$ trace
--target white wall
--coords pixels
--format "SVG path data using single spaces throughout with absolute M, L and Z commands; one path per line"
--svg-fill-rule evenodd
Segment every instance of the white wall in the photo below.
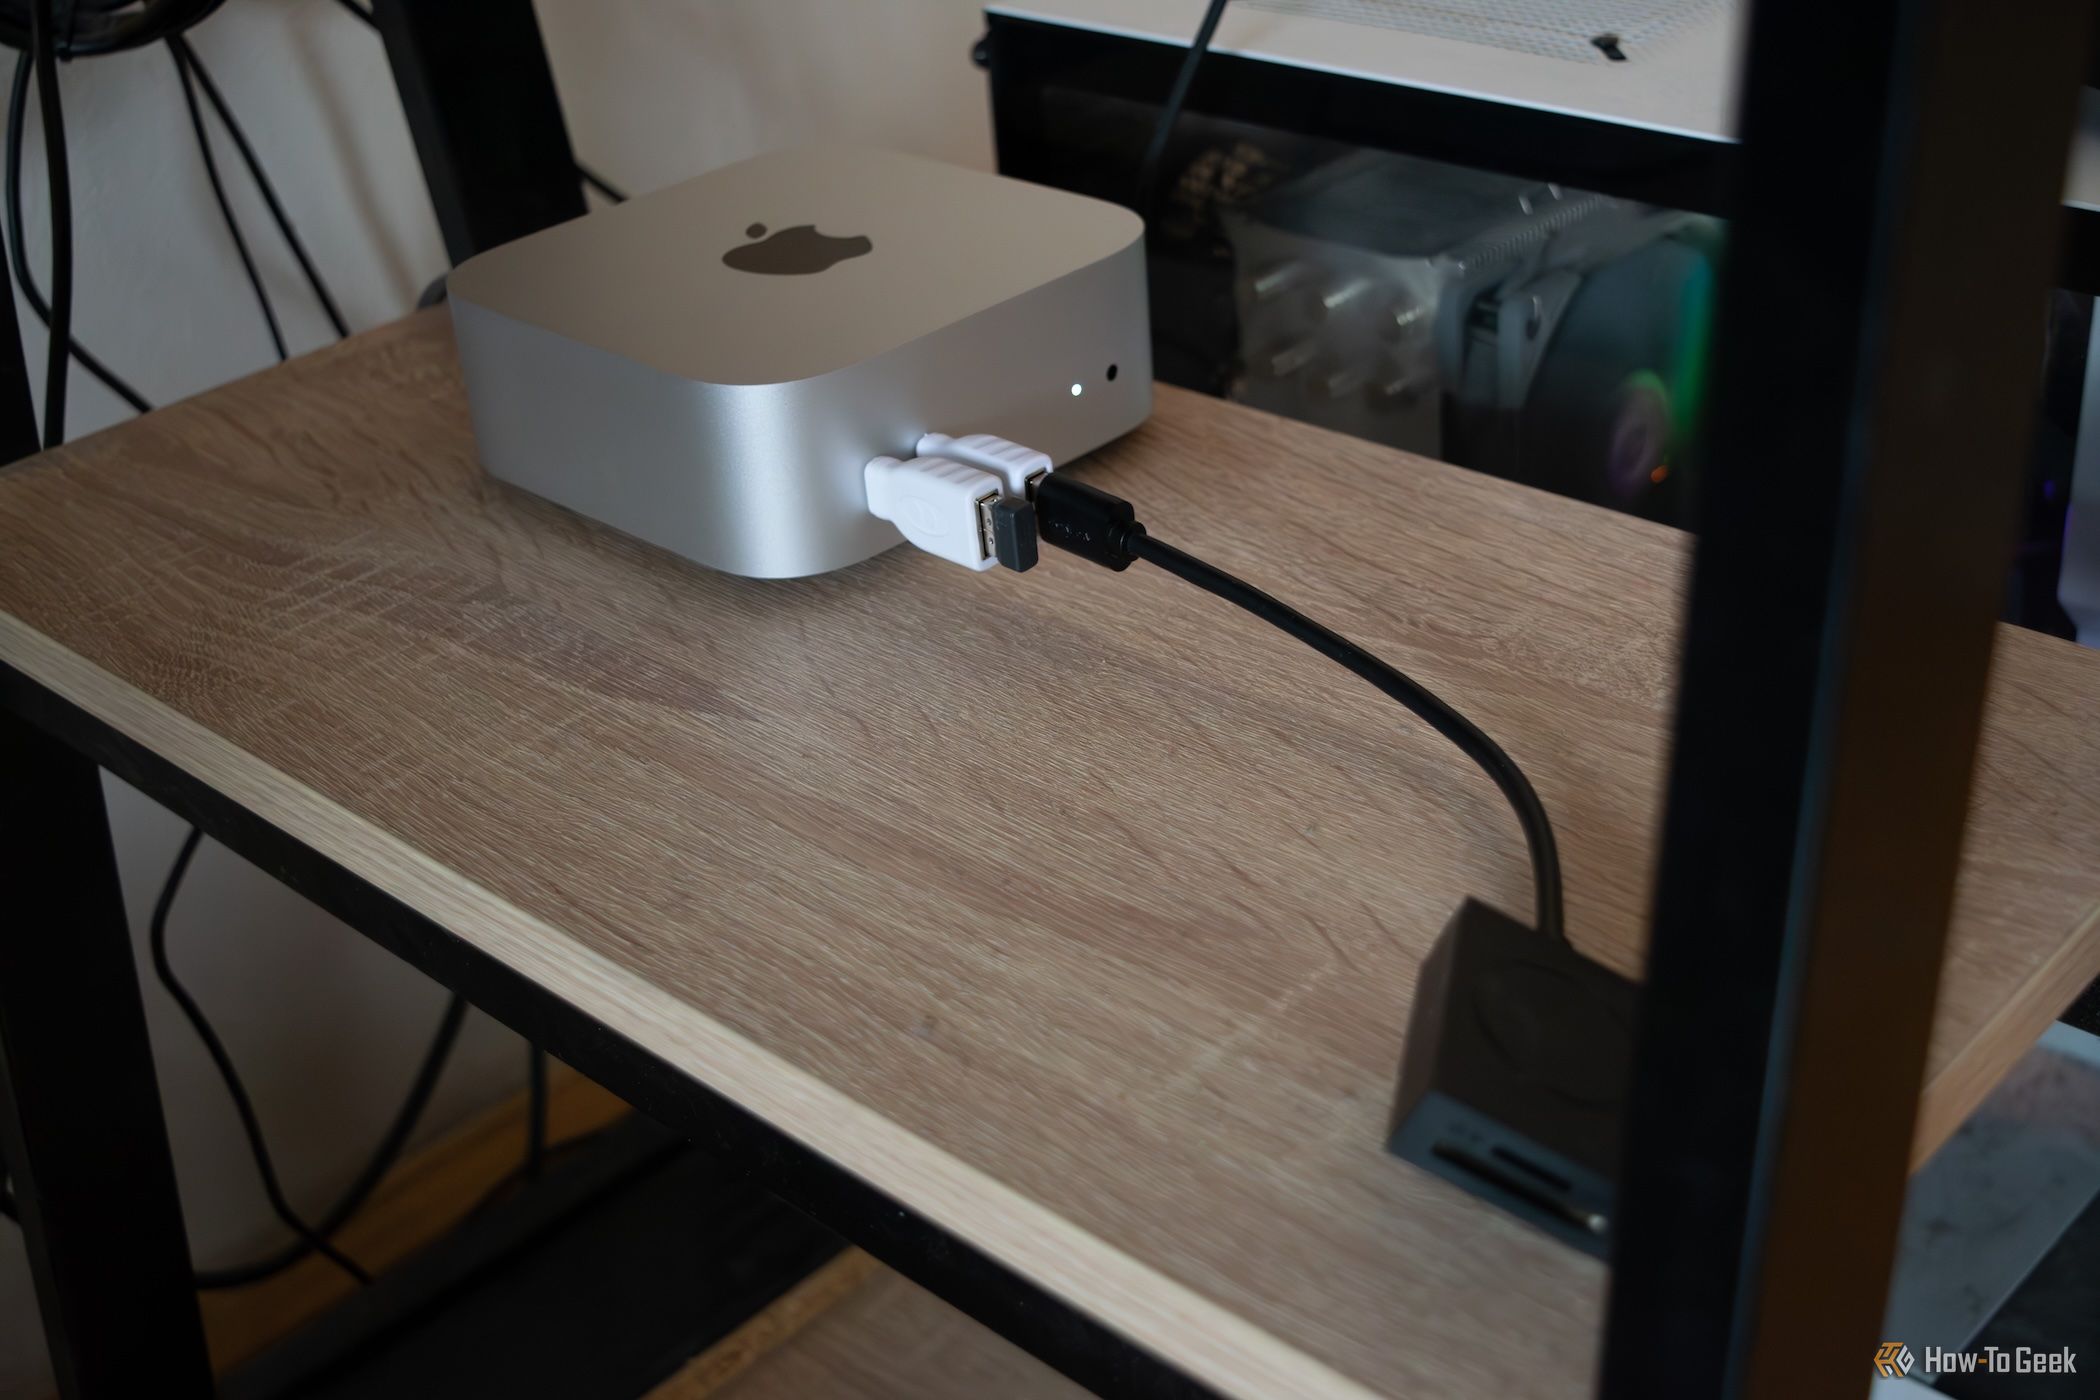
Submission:
M 538 0 L 546 38 L 578 157 L 630 192 L 642 192 L 775 145 L 836 138 L 989 167 L 991 159 L 984 84 L 967 56 L 982 27 L 976 0 Z M 444 1001 L 439 989 L 210 843 L 194 865 L 170 928 L 174 960 L 243 1068 L 291 1193 L 312 1212 L 342 1185 L 391 1115 Z M 63 73 L 76 226 L 76 336 L 156 403 L 195 393 L 270 364 L 271 347 L 208 190 L 167 53 L 157 50 L 72 63 Z M 233 0 L 191 38 L 242 119 L 354 330 L 399 316 L 446 262 L 378 40 L 328 0 Z M 147 972 L 142 978 L 194 1249 L 204 1262 L 227 1262 L 278 1242 L 224 1094 L 188 1028 Z M 507 1032 L 476 1015 L 462 1041 L 425 1131 L 437 1130 L 520 1086 L 525 1052 Z M 46 1395 L 51 1386 L 17 1234 L 0 1224 L 0 1400 Z M 172 816 L 113 781 L 108 796 L 136 935 L 184 829 Z M 225 142 L 220 161 L 295 352 L 323 344 L 330 334 Z M 40 135 L 33 107 L 24 173 L 31 260 L 48 286 Z M 129 417 L 124 405 L 75 367 L 68 427 L 75 436 Z M 18 300 L 33 382 L 41 385 L 42 331 Z

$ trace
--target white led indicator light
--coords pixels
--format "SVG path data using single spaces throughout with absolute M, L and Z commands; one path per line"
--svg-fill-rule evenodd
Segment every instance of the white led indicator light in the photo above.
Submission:
M 1073 397 L 1077 397 L 1081 395 L 1083 391 L 1083 387 L 1081 383 L 1076 382 L 1071 385 L 1070 391 Z

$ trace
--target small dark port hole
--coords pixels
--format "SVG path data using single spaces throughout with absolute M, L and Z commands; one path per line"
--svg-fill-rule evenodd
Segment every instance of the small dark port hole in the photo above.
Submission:
M 1576 1205 L 1557 1192 L 1546 1189 L 1522 1173 L 1508 1170 L 1496 1159 L 1484 1158 L 1454 1144 L 1439 1142 L 1431 1148 L 1433 1155 L 1523 1203 L 1593 1234 L 1603 1235 L 1609 1227 L 1605 1217 Z
M 1564 1193 L 1572 1190 L 1572 1183 L 1562 1176 L 1499 1145 L 1490 1147 L 1491 1156 L 1507 1165 L 1529 1174 L 1544 1184 Z
M 1118 377 L 1118 365 L 1112 364 L 1107 367 L 1106 376 L 1107 381 L 1113 382 Z

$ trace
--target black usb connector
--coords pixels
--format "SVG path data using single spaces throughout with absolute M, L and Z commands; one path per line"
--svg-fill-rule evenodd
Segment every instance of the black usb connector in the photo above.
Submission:
M 1125 570 L 1140 556 L 1134 551 L 1134 542 L 1145 535 L 1145 527 L 1136 520 L 1134 507 L 1128 501 L 1061 474 L 1051 474 L 1032 484 L 1038 534 L 1044 541 L 1117 571 Z
M 1038 527 L 1032 505 L 1025 500 L 1003 495 L 996 495 L 979 501 L 980 527 L 985 554 L 1011 571 L 1022 572 L 1032 568 L 1037 561 Z

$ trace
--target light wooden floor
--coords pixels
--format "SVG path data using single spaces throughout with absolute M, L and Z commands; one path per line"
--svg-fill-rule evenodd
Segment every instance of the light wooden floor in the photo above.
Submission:
M 407 1157 L 382 1183 L 368 1203 L 333 1239 L 346 1253 L 376 1275 L 448 1232 L 521 1162 L 525 1140 L 526 1102 L 522 1093 L 499 1104 L 434 1143 Z M 358 1286 L 328 1261 L 310 1257 L 280 1275 L 245 1288 L 204 1293 L 200 1297 L 214 1369 L 224 1373 L 338 1304 Z M 554 1144 L 608 1125 L 630 1111 L 626 1104 L 584 1077 L 556 1063 L 550 1075 L 549 1136 Z
M 1078 1400 L 1089 1392 L 900 1276 L 853 1250 L 833 1267 L 854 1278 L 853 1286 L 815 1308 L 791 1295 L 695 1361 L 647 1400 L 696 1400 L 711 1395 L 727 1400 Z M 811 1280 L 825 1290 L 833 1286 L 820 1274 Z
M 741 1400 L 887 1400 L 1065 1399 L 1087 1394 L 1043 1364 L 859 1251 L 851 1248 L 656 1388 L 645 1400 L 697 1400 L 718 1395 Z M 443 1235 L 518 1165 L 524 1136 L 526 1104 L 520 1093 L 404 1160 L 335 1240 L 374 1273 L 382 1271 Z M 213 1365 L 224 1373 L 338 1304 L 355 1286 L 333 1265 L 312 1259 L 252 1287 L 201 1295 Z M 622 1101 L 572 1070 L 556 1064 L 550 1077 L 550 1135 L 556 1143 L 604 1127 L 630 1111 Z

